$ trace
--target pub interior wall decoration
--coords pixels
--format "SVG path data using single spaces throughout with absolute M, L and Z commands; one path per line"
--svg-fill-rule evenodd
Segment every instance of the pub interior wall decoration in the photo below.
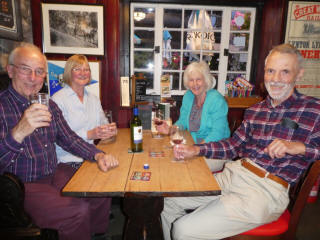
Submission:
M 295 87 L 302 93 L 319 98 L 320 98 L 320 87 L 319 80 L 320 70 L 319 66 L 320 62 L 320 2 L 290 1 L 288 8 L 286 32 L 285 41 L 299 49 L 305 61 L 304 67 L 305 71 L 302 79 L 298 80 Z
M 1 0 L 0 3 L 0 37 L 3 38 L 10 39 L 18 41 L 22 40 L 22 27 L 20 11 L 20 4 L 19 0 Z
M 43 50 L 46 53 L 80 54 L 93 55 L 104 55 L 104 20 L 103 13 L 104 9 L 103 5 L 66 4 L 62 4 L 42 3 L 42 16 Z
M 51 97 L 55 92 L 56 92 L 63 88 L 65 84 L 63 80 L 63 74 L 66 61 L 60 60 L 48 60 L 48 74 L 47 78 L 48 84 L 48 90 Z M 91 70 L 91 82 L 86 86 L 86 90 L 94 94 L 98 97 L 100 98 L 100 61 L 89 61 L 89 65 Z

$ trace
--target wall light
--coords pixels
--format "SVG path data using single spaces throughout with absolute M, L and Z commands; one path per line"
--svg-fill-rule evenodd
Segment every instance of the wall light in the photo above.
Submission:
M 134 19 L 138 21 L 139 21 L 143 20 L 146 16 L 146 13 L 142 12 L 134 12 Z

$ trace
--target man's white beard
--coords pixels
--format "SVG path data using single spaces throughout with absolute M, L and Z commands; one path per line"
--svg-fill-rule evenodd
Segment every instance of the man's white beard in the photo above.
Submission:
M 295 82 L 291 83 L 286 83 L 270 82 L 266 82 L 265 85 L 268 92 L 270 96 L 273 100 L 277 100 L 279 101 L 284 100 L 288 98 L 295 84 Z M 277 87 L 283 87 L 280 92 L 275 93 L 271 88 L 272 86 Z

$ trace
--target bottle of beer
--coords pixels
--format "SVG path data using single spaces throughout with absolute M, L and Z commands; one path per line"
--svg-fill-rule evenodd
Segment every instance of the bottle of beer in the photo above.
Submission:
M 138 115 L 138 108 L 136 105 L 133 110 L 133 114 L 134 114 L 133 118 L 130 124 L 131 134 L 131 148 L 132 152 L 141 152 L 143 149 L 142 141 L 143 137 L 142 124 L 140 119 Z

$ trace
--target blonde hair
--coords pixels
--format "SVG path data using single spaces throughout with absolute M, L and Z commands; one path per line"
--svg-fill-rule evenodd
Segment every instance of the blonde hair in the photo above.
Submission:
M 186 89 L 190 89 L 188 87 L 188 82 L 190 78 L 190 76 L 193 72 L 197 72 L 203 75 L 205 83 L 206 83 L 206 91 L 207 91 L 215 86 L 216 82 L 215 78 L 214 78 L 210 72 L 210 70 L 208 65 L 205 61 L 201 61 L 199 62 L 193 62 L 188 65 L 184 72 L 183 80 L 184 86 Z
M 76 54 L 70 57 L 69 57 L 65 65 L 63 76 L 63 81 L 70 86 L 71 84 L 71 78 L 72 80 L 71 74 L 72 70 L 76 67 L 84 64 L 88 64 L 89 68 L 90 68 L 87 58 L 83 55 Z M 89 83 L 91 80 L 91 74 L 90 76 L 90 80 Z

